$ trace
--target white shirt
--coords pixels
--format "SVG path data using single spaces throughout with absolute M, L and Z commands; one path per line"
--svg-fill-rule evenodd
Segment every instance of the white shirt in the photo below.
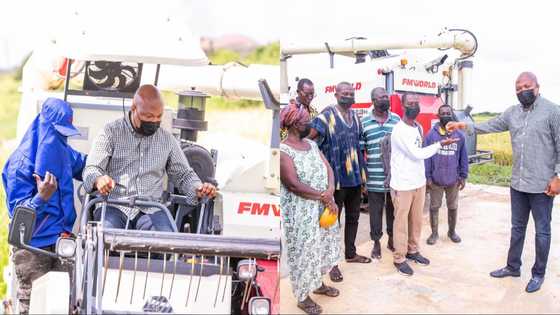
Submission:
M 422 136 L 419 130 L 416 126 L 410 126 L 401 120 L 394 127 L 391 137 L 391 175 L 390 186 L 393 190 L 402 191 L 412 190 L 420 188 L 426 184 L 424 160 L 436 154 L 441 147 L 439 142 L 433 144 L 427 147 L 422 148 Z

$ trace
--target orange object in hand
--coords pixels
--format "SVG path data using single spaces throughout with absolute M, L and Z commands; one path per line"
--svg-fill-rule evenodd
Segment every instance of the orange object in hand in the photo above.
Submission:
M 323 212 L 320 217 L 319 224 L 320 222 L 320 227 L 324 228 L 328 228 L 334 224 L 337 220 L 337 216 L 336 214 L 332 214 L 329 208 L 327 207 L 326 206 Z

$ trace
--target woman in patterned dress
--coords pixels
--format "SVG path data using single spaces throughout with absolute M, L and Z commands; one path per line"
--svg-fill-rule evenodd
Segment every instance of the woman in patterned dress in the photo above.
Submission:
M 334 201 L 334 174 L 326 160 L 314 142 L 305 138 L 310 129 L 310 115 L 305 109 L 294 104 L 290 104 L 281 111 L 281 124 L 288 131 L 288 135 L 281 145 L 281 197 L 280 204 L 282 212 L 283 228 L 283 235 L 286 245 L 287 262 L 289 269 L 289 274 L 293 292 L 298 302 L 298 307 L 309 314 L 322 314 L 322 308 L 309 297 L 311 293 L 335 297 L 339 295 L 338 290 L 323 283 L 322 276 L 338 263 L 342 256 L 338 222 L 328 228 L 320 228 L 319 223 L 319 218 L 326 206 L 334 214 L 338 214 L 338 209 Z

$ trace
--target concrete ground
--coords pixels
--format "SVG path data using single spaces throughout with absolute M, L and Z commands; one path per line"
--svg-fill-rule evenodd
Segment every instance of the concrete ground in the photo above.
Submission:
M 552 217 L 552 243 L 548 263 L 546 279 L 540 291 L 531 294 L 525 293 L 525 287 L 531 276 L 530 270 L 534 261 L 534 224 L 531 218 L 528 226 L 523 258 L 522 274 L 520 278 L 493 279 L 489 276 L 489 272 L 505 266 L 510 235 L 511 217 L 509 195 L 509 188 L 474 185 L 468 185 L 460 198 L 458 233 L 462 238 L 463 243 L 455 244 L 447 238 L 447 217 L 445 209 L 440 210 L 440 239 L 436 245 L 430 246 L 425 243 L 430 231 L 428 216 L 424 217 L 421 252 L 432 261 L 429 266 L 410 265 L 416 273 L 410 278 L 398 274 L 393 266 L 391 252 L 386 249 L 386 234 L 382 239 L 382 259 L 369 264 L 340 264 L 345 280 L 341 283 L 332 283 L 325 275 L 325 282 L 338 288 L 342 294 L 335 298 L 312 295 L 312 299 L 322 306 L 325 313 L 560 313 L 560 238 L 557 233 L 560 226 L 560 216 L 555 214 L 560 208 L 560 198 L 556 199 Z M 286 273 L 287 268 L 283 265 L 281 285 L 281 313 L 303 314 L 296 305 Z M 357 243 L 358 253 L 369 256 L 373 242 L 369 240 L 369 221 L 368 214 L 361 213 Z

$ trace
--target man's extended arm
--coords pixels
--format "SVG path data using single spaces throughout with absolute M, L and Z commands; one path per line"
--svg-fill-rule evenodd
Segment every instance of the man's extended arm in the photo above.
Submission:
M 485 122 L 473 124 L 474 129 L 478 134 L 482 134 L 495 133 L 504 132 L 509 130 L 509 125 L 510 117 L 512 113 L 513 107 L 511 107 L 504 112 L 500 114 L 500 115 Z
M 439 149 L 441 148 L 441 144 L 438 142 L 422 148 L 418 147 L 415 143 L 415 138 L 407 138 L 403 134 L 393 132 L 391 140 L 397 148 L 398 148 L 411 159 L 416 160 L 424 160 L 436 154 Z

